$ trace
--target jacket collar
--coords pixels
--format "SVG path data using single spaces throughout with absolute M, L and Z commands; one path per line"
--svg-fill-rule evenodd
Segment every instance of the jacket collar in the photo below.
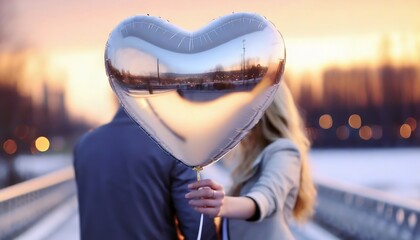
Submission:
M 113 120 L 111 121 L 115 122 L 118 121 L 116 122 L 127 121 L 132 121 L 134 122 L 125 111 L 125 110 L 120 106 L 118 110 L 114 116 Z

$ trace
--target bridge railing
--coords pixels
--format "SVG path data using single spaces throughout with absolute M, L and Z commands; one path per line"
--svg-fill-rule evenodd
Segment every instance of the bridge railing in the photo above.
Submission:
M 420 240 L 420 202 L 406 200 L 394 197 L 382 192 L 364 188 L 352 187 L 323 180 L 317 178 L 318 202 L 314 219 L 319 224 L 340 238 L 345 239 L 378 239 L 385 240 L 389 239 L 408 240 Z
M 23 232 L 38 220 L 52 210 L 71 197 L 76 193 L 76 189 L 74 181 L 74 172 L 72 166 L 61 170 L 57 171 L 50 174 L 8 187 L 0 191 L 0 239 L 12 239 Z
M 314 220 L 320 225 L 333 233 L 341 239 L 379 239 L 420 240 L 420 203 L 397 198 L 381 192 L 359 187 L 352 187 L 323 180 L 317 178 L 318 196 L 316 212 Z M 0 191 L 0 239 L 13 239 L 32 225 L 43 216 L 73 196 L 76 192 L 73 167 L 70 167 L 53 173 L 6 188 Z

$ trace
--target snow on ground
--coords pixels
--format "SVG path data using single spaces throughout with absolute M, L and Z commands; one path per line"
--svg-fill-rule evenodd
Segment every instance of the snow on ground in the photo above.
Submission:
M 25 179 L 28 179 L 47 174 L 48 173 L 62 168 L 68 166 L 72 164 L 72 155 L 68 154 L 39 154 L 37 155 L 21 155 L 16 158 L 15 163 L 15 168 L 19 175 Z
M 314 177 L 354 185 L 371 187 L 414 200 L 420 200 L 420 148 L 389 148 L 385 149 L 313 149 L 310 154 L 311 165 Z

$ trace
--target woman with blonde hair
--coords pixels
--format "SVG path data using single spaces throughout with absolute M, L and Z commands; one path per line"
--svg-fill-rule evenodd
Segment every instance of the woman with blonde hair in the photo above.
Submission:
M 307 155 L 310 148 L 310 143 L 305 133 L 304 125 L 292 96 L 286 84 L 282 82 L 271 105 L 267 109 L 259 122 L 250 132 L 240 144 L 240 159 L 239 163 L 232 173 L 233 183 L 230 196 L 225 196 L 224 187 L 210 179 L 198 181 L 188 185 L 191 191 L 185 196 L 196 211 L 214 217 L 223 217 L 223 239 L 294 239 L 289 227 L 289 220 L 293 216 L 296 221 L 301 222 L 313 214 L 313 206 L 316 195 L 316 191 L 310 175 L 310 170 L 308 164 Z

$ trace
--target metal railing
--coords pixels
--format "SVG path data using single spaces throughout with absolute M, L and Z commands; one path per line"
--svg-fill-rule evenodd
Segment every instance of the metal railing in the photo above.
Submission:
M 317 178 L 318 199 L 314 220 L 318 224 L 342 239 L 377 239 L 420 240 L 420 202 L 410 201 L 397 198 L 375 190 L 357 187 L 352 187 L 323 180 Z M 42 217 L 76 194 L 76 188 L 74 180 L 74 171 L 72 167 L 68 168 L 0 190 L 0 239 L 12 239 L 24 232 Z
M 0 191 L 0 239 L 13 239 L 24 231 L 42 217 L 68 199 L 76 194 L 76 187 L 74 181 L 74 172 L 72 166 L 61 170 L 57 171 L 47 175 L 5 188 Z
M 357 188 L 334 183 L 318 179 L 317 182 L 318 195 L 316 211 L 314 218 L 316 222 L 342 239 L 376 239 L 385 240 L 389 239 L 402 240 L 420 240 L 420 202 L 406 200 L 394 197 L 379 191 L 363 188 Z

